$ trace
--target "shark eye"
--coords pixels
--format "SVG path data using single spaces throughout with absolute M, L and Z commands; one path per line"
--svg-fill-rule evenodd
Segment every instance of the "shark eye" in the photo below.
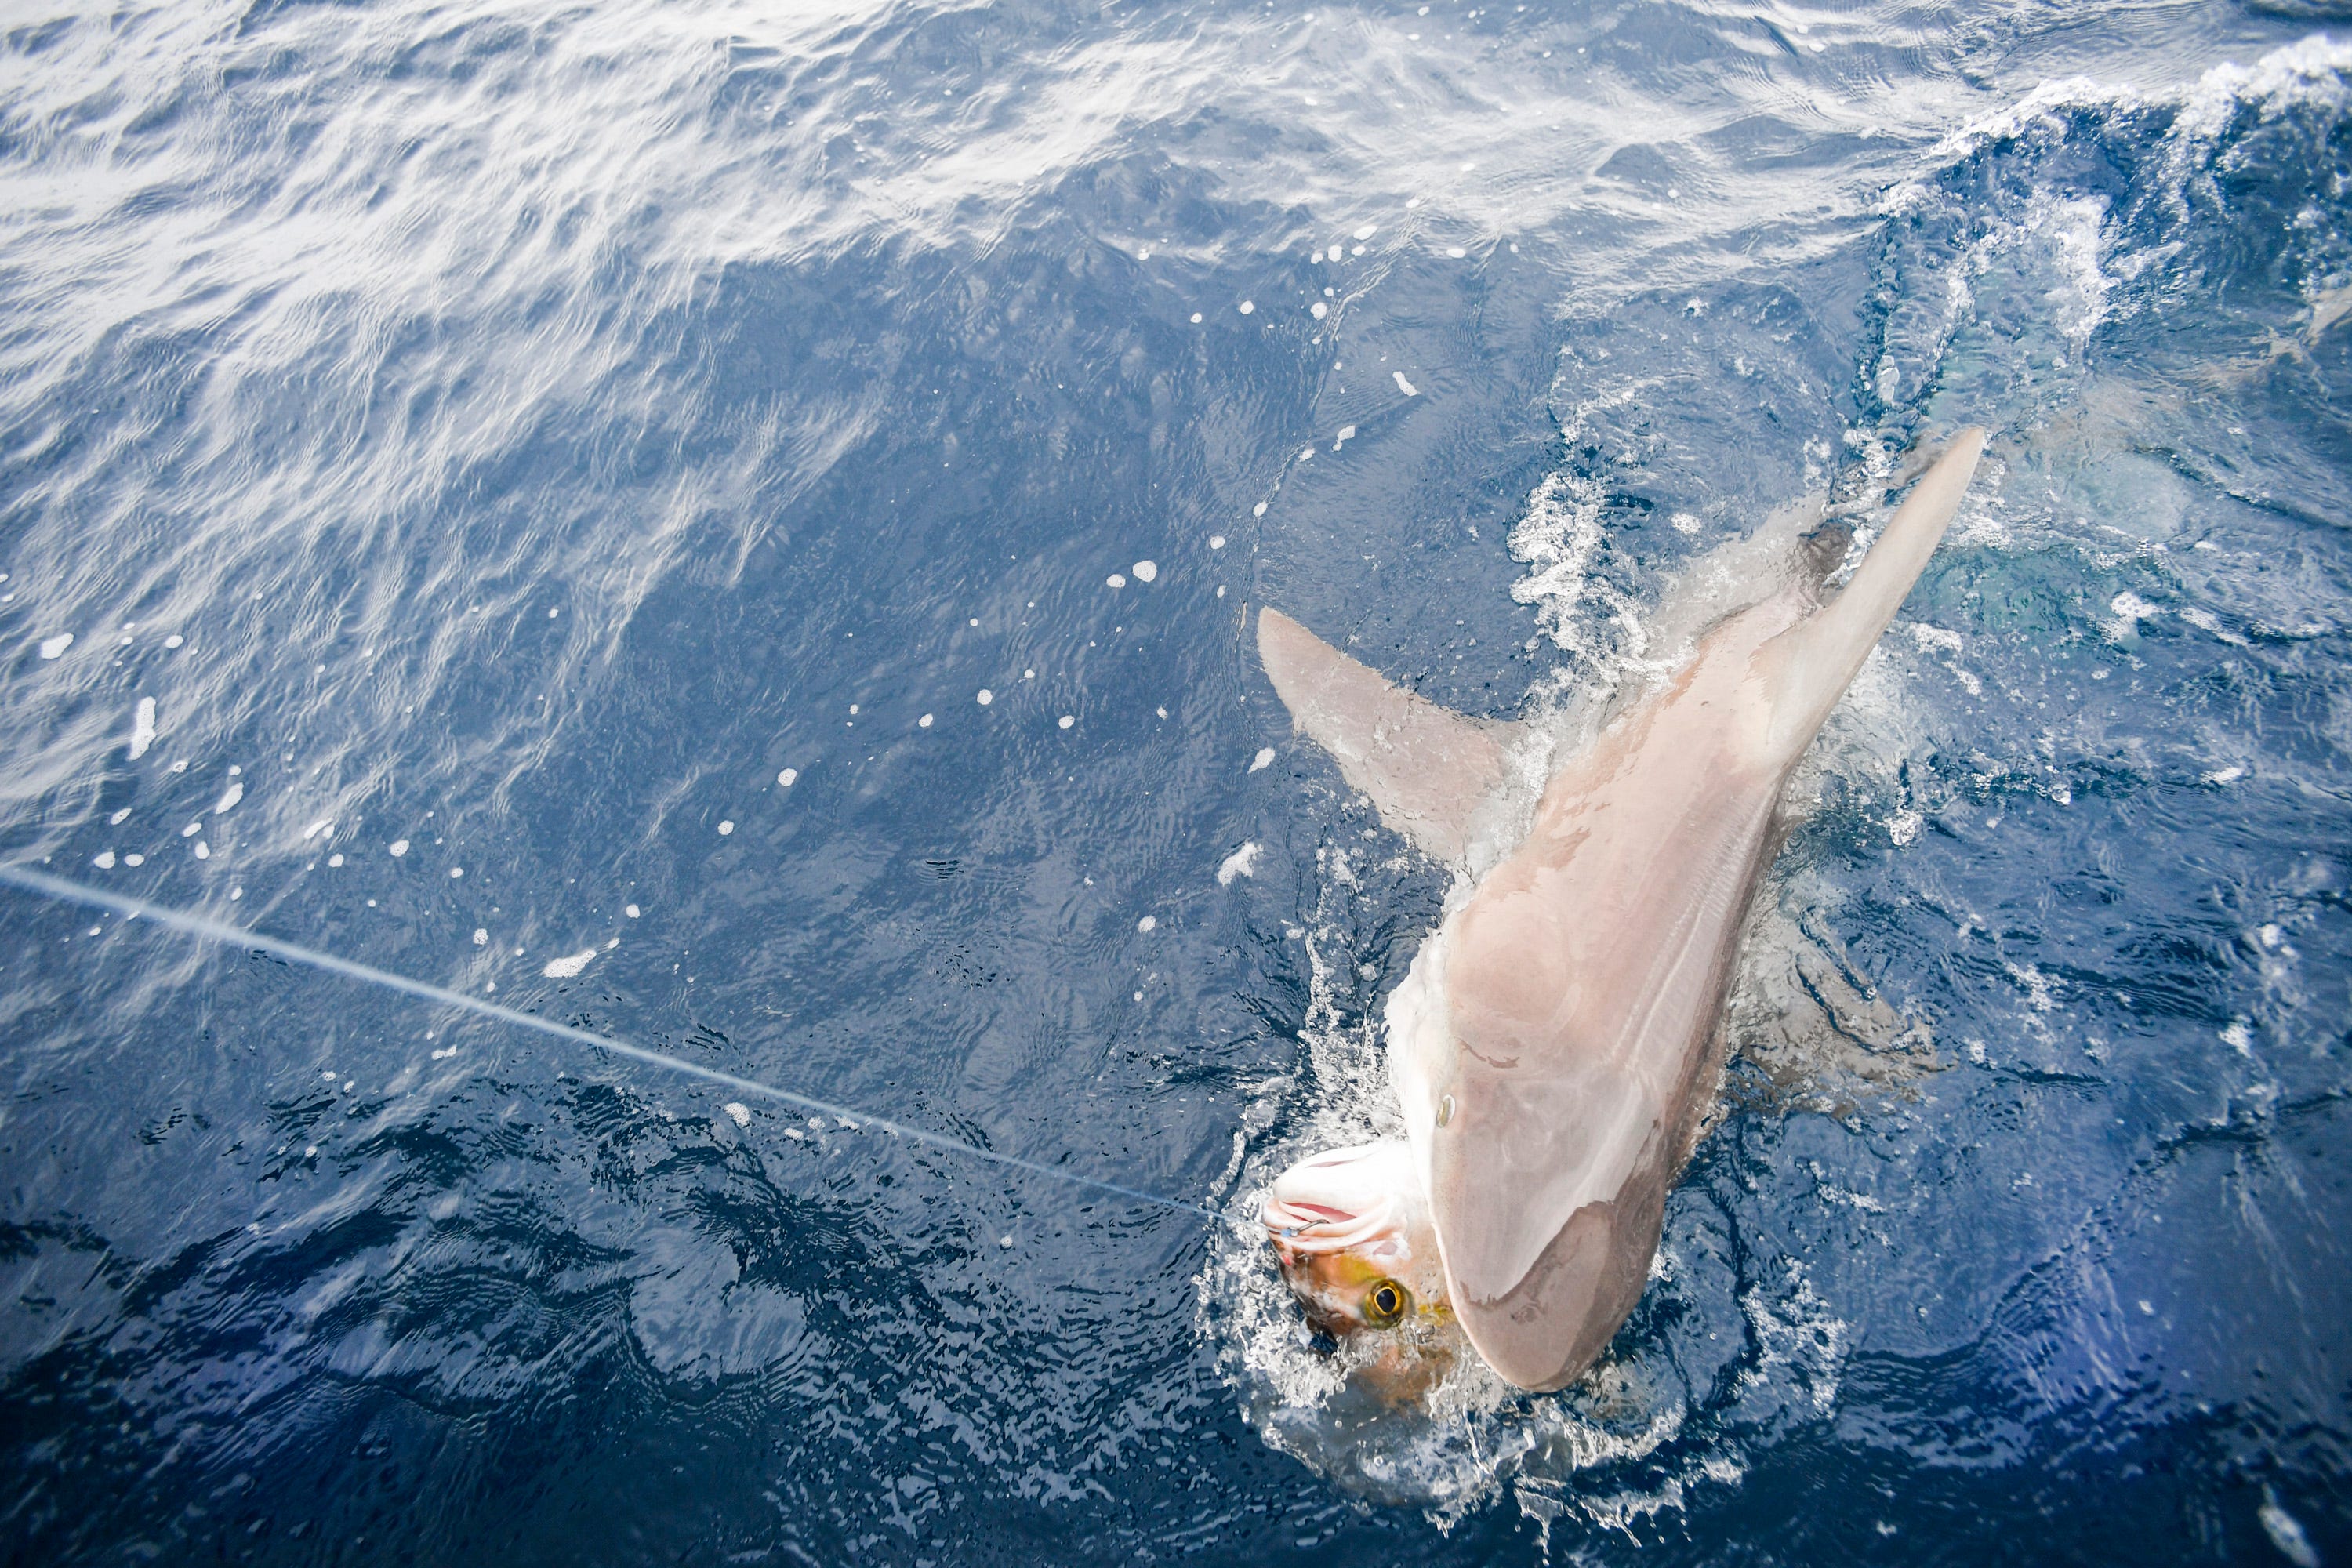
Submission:
M 1394 1327 L 1412 1309 L 1412 1302 L 1409 1289 L 1392 1279 L 1383 1279 L 1375 1282 L 1367 1292 L 1362 1304 L 1362 1317 L 1367 1325 L 1376 1330 Z

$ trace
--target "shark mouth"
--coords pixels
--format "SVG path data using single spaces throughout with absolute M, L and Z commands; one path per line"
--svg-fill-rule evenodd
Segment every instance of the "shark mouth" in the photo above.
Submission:
M 1276 1181 L 1262 1209 L 1260 1220 L 1279 1247 L 1298 1254 L 1318 1255 L 1346 1251 L 1399 1228 L 1402 1217 L 1396 1195 L 1380 1189 L 1389 1173 L 1370 1148 L 1334 1150 L 1294 1166 Z

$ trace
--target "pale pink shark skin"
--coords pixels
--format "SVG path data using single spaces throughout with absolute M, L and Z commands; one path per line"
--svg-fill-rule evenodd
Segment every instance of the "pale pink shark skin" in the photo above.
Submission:
M 1775 821 L 1785 784 L 1936 548 L 1972 477 L 1984 436 L 1963 430 L 1915 489 L 1843 590 L 1825 604 L 1801 581 L 1716 625 L 1670 685 L 1623 712 L 1548 781 L 1524 839 L 1454 905 L 1389 1002 L 1389 1060 L 1437 1247 L 1444 1303 L 1494 1371 L 1525 1389 L 1555 1390 L 1584 1373 L 1639 1302 L 1662 1227 L 1664 1200 L 1713 1089 L 1710 1052 L 1748 905 L 1776 845 Z M 1462 719 L 1395 688 L 1271 609 L 1258 623 L 1262 662 L 1299 726 L 1326 746 L 1391 824 L 1435 855 L 1458 861 L 1506 767 L 1502 727 Z M 1294 1290 L 1307 1282 L 1286 1251 Z

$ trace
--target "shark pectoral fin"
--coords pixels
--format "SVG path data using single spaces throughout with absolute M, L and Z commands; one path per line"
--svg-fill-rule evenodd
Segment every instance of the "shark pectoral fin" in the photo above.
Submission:
M 1816 613 L 1762 645 L 1756 655 L 1757 669 L 1766 685 L 1770 714 L 1765 742 L 1773 756 L 1790 760 L 1810 744 L 1898 609 L 1942 538 L 1973 476 L 1986 437 L 1979 427 L 1962 430 L 1916 486 L 1843 590 Z
M 1264 668 L 1299 728 L 1332 755 L 1349 784 L 1370 797 L 1385 823 L 1433 858 L 1454 862 L 1465 858 L 1473 818 L 1503 782 L 1509 725 L 1460 716 L 1388 681 L 1370 668 L 1326 644 L 1288 616 L 1268 608 L 1259 613 L 1258 641 Z

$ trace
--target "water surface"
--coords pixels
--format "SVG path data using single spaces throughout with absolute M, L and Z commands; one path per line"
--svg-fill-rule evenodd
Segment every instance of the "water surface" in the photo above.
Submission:
M 1664 657 L 1676 584 L 1791 502 L 1873 503 L 1916 439 L 1981 422 L 1992 443 L 1969 505 L 1809 764 L 1744 968 L 1724 1113 L 1673 1197 L 1652 1289 L 1591 1380 L 1540 1399 L 1461 1379 L 1426 1407 L 1367 1411 L 1297 1327 L 1252 1237 L 793 1114 L 477 1019 L 9 892 L 0 903 L 0 1369 L 10 1555 L 40 1562 L 1535 1561 L 2336 1560 L 2351 1551 L 2347 849 L 2352 48 L 2303 5 L 1617 6 L 384 4 L 20 7 L 0 40 L 0 841 L 29 862 L 1243 1220 L 1285 1162 L 1384 1117 L 1376 1022 L 1446 890 L 1288 725 L 1255 663 L 1247 610 L 1273 603 L 1429 697 L 1486 717 L 1582 712 Z M 1849 991 L 1895 1026 L 1828 1037 L 1785 1022 Z

